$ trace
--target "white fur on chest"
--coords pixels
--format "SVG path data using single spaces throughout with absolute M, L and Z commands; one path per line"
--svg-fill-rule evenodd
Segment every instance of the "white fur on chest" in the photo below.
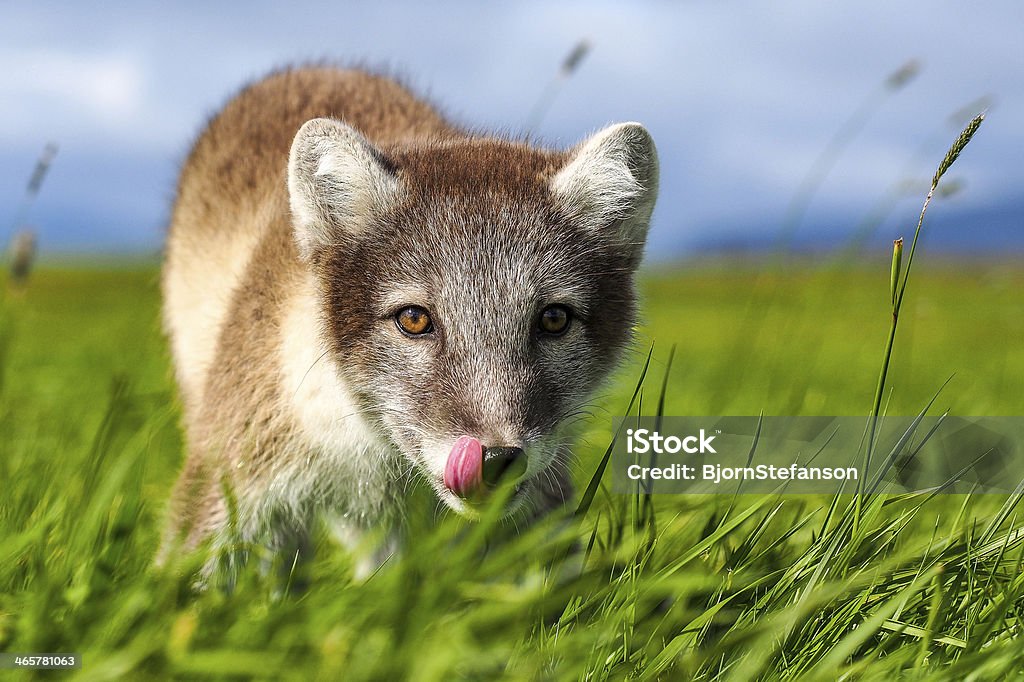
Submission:
M 281 408 L 293 421 L 293 450 L 273 478 L 269 491 L 276 501 L 293 510 L 314 508 L 347 518 L 359 526 L 373 525 L 381 515 L 387 515 L 389 478 L 395 475 L 397 457 L 391 447 L 377 436 L 366 421 L 338 370 L 337 360 L 324 343 L 315 283 L 310 275 L 290 297 L 280 328 L 281 376 Z

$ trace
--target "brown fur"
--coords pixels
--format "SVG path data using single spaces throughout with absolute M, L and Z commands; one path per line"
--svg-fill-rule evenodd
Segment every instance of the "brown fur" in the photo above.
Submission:
M 285 70 L 246 88 L 212 119 L 195 144 L 182 169 L 168 238 L 165 290 L 179 267 L 186 268 L 192 263 L 210 263 L 217 268 L 219 255 L 233 251 L 238 237 L 262 238 L 274 231 L 271 222 L 280 230 L 287 230 L 287 192 L 285 176 L 289 149 L 297 129 L 309 119 L 326 115 L 349 121 L 371 139 L 387 144 L 419 137 L 449 137 L 456 132 L 434 109 L 391 80 L 363 72 L 325 68 Z M 179 378 L 186 406 L 186 419 L 198 412 L 202 386 L 181 376 L 183 369 L 179 360 Z M 203 289 L 202 296 L 230 298 L 232 291 Z
M 176 277 L 201 275 L 204 269 L 221 265 L 216 261 L 240 256 L 231 252 L 242 232 L 256 244 L 239 287 L 203 290 L 201 296 L 230 302 L 217 336 L 212 370 L 200 384 L 183 375 L 190 358 L 177 356 L 176 361 L 190 455 L 172 499 L 171 529 L 186 538 L 186 546 L 194 546 L 227 514 L 220 490 L 224 459 L 236 460 L 245 449 L 242 442 L 222 440 L 225 433 L 250 434 L 244 438 L 261 441 L 253 453 L 264 460 L 274 452 L 268 441 L 284 440 L 289 427 L 276 413 L 277 363 L 274 328 L 281 315 L 279 294 L 300 267 L 291 233 L 285 176 L 289 149 L 298 127 L 311 118 L 326 116 L 348 121 L 381 145 L 417 138 L 448 138 L 457 132 L 433 108 L 390 79 L 359 71 L 325 67 L 282 71 L 244 89 L 206 126 L 183 166 L 169 232 L 163 282 L 165 298 L 173 298 Z M 265 461 L 256 460 L 240 474 L 245 478 L 259 478 Z M 165 328 L 173 340 L 181 323 L 165 309 Z M 235 485 L 248 485 L 248 480 L 228 480 Z

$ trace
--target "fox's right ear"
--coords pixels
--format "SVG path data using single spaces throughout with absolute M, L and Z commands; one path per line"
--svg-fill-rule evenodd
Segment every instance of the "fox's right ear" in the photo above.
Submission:
M 381 153 L 355 129 L 335 119 L 320 118 L 307 121 L 296 134 L 290 152 L 288 168 L 288 186 L 295 239 L 301 256 L 307 260 L 320 248 L 338 243 L 348 237 L 358 237 L 365 231 L 375 211 L 395 200 L 401 189 L 400 182 Z

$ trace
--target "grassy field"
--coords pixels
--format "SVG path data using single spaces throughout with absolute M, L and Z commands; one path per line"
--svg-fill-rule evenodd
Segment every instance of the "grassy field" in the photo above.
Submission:
M 424 528 L 407 554 L 364 583 L 353 582 L 347 554 L 322 536 L 309 590 L 294 595 L 253 569 L 230 594 L 216 590 L 194 595 L 189 578 L 151 570 L 164 503 L 183 456 L 166 347 L 160 334 L 156 267 L 49 268 L 38 271 L 27 292 L 0 302 L 0 648 L 8 652 L 77 652 L 83 654 L 82 679 L 243 678 L 270 679 L 734 679 L 995 679 L 1024 672 L 1020 637 L 1024 612 L 1023 523 L 1011 498 L 871 499 L 854 522 L 848 499 L 752 497 L 729 499 L 660 496 L 653 500 L 600 493 L 580 520 L 552 520 L 502 544 L 489 542 L 499 530 L 446 517 Z M 881 254 L 878 268 L 802 262 L 767 268 L 736 262 L 654 268 L 644 277 L 645 316 L 635 353 L 593 409 L 580 434 L 579 485 L 586 486 L 611 438 L 611 418 L 625 412 L 651 343 L 655 347 L 642 394 L 642 411 L 653 412 L 671 347 L 676 353 L 667 381 L 665 414 L 867 415 L 871 405 L 889 324 L 888 254 Z M 952 374 L 933 411 L 967 415 L 1024 415 L 1024 268 L 1004 263 L 951 263 L 922 265 L 910 283 L 886 392 L 889 414 L 916 414 Z

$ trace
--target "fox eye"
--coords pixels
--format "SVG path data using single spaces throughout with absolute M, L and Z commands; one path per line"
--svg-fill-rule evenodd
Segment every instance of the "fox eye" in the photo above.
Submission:
M 400 310 L 395 316 L 395 320 L 398 327 L 404 334 L 411 336 L 420 336 L 429 333 L 433 330 L 433 324 L 429 314 L 424 308 L 417 306 L 409 306 Z
M 562 335 L 568 329 L 571 319 L 571 314 L 568 308 L 561 305 L 555 304 L 550 305 L 543 309 L 538 320 L 538 324 L 540 331 L 546 334 L 557 336 Z

